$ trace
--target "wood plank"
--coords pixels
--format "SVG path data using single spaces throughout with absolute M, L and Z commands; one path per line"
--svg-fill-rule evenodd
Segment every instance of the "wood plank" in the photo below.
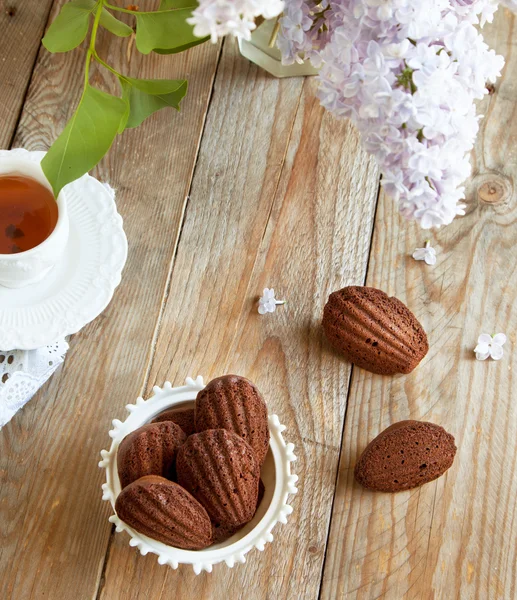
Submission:
M 135 51 L 128 66 L 126 58 L 127 42 L 102 33 L 98 51 L 115 66 L 137 77 L 189 77 L 190 87 L 180 113 L 167 109 L 151 117 L 144 125 L 119 139 L 97 171 L 100 180 L 109 180 L 118 191 L 117 202 L 129 240 L 129 260 L 112 304 L 99 318 L 74 337 L 63 369 L 50 382 L 0 433 L 0 533 L 0 598 L 44 598 L 63 600 L 93 598 L 96 593 L 111 530 L 108 507 L 99 499 L 102 474 L 97 466 L 98 453 L 106 444 L 110 419 L 120 414 L 126 402 L 141 393 L 153 337 L 174 254 L 219 54 L 219 47 L 207 44 L 180 55 L 140 57 Z M 82 86 L 84 50 L 64 55 L 52 55 L 41 51 L 15 142 L 30 149 L 46 148 L 62 129 L 78 98 Z M 103 72 L 93 73 L 93 82 L 105 89 L 116 90 L 115 82 Z
M 507 58 L 507 67 L 494 95 L 483 102 L 479 112 L 486 115 L 473 157 L 474 174 L 468 191 L 468 214 L 432 236 L 432 244 L 438 251 L 438 263 L 432 268 L 411 258 L 414 248 L 422 246 L 427 234 L 398 217 L 389 199 L 380 198 L 367 283 L 404 300 L 423 323 L 430 340 L 430 352 L 421 365 L 409 376 L 381 377 L 354 368 L 321 597 L 324 599 L 353 598 L 420 599 L 515 598 L 517 593 L 517 478 L 517 414 L 513 373 L 517 367 L 515 323 L 517 314 L 514 298 L 517 292 L 516 207 L 513 183 L 517 175 L 515 104 L 517 97 L 517 58 L 513 41 L 514 17 L 500 10 L 493 26 L 486 29 L 488 42 Z M 389 424 L 407 418 L 435 421 L 455 435 L 458 451 L 454 465 L 444 477 L 419 489 L 394 495 L 368 492 L 353 481 L 353 466 L 367 443 Z M 479 333 L 504 331 L 510 336 L 502 362 L 476 362 L 473 352 Z
M 0 90 L 0 148 L 9 148 L 19 117 L 29 83 L 40 44 L 40 40 L 47 21 L 53 0 L 0 0 Z
M 147 388 L 168 379 L 180 385 L 187 375 L 203 374 L 207 378 L 233 371 L 253 379 L 266 396 L 270 409 L 287 425 L 286 438 L 296 444 L 295 471 L 302 476 L 290 523 L 274 530 L 275 540 L 261 553 L 252 550 L 246 563 L 229 570 L 224 564 L 214 567 L 213 573 L 194 576 L 190 567 L 180 567 L 178 571 L 158 566 L 155 556 L 142 557 L 128 546 L 127 535 L 114 535 L 101 598 L 107 600 L 150 597 L 156 600 L 169 597 L 172 589 L 177 598 L 305 598 L 317 598 L 335 479 L 350 368 L 331 353 L 321 337 L 320 319 L 327 292 L 335 287 L 364 280 L 378 181 L 375 167 L 359 149 L 356 134 L 347 123 L 338 123 L 319 107 L 314 80 L 274 80 L 236 55 L 234 45 L 226 41 L 198 165 Z M 257 314 L 257 297 L 265 286 L 272 287 L 289 303 L 272 315 L 261 317 Z

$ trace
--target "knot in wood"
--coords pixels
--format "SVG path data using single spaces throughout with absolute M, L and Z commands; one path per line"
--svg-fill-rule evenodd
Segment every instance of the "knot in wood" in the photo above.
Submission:
M 489 176 L 480 183 L 478 189 L 478 197 L 481 202 L 492 205 L 500 204 L 506 201 L 510 198 L 512 191 L 510 182 L 505 178 L 497 176 Z

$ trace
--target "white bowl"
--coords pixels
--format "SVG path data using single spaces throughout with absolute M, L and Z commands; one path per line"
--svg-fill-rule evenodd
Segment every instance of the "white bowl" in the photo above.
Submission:
M 261 476 L 265 489 L 264 496 L 252 521 L 227 540 L 203 550 L 191 551 L 172 547 L 141 534 L 132 529 L 115 515 L 108 519 L 116 525 L 116 532 L 126 531 L 130 537 L 129 544 L 139 549 L 142 555 L 152 552 L 157 555 L 159 564 L 177 569 L 179 564 L 191 564 L 196 574 L 206 571 L 211 572 L 214 564 L 225 562 L 230 569 L 237 563 L 244 563 L 246 554 L 254 547 L 262 551 L 266 543 L 273 540 L 272 530 L 277 523 L 286 523 L 292 508 L 287 501 L 288 494 L 294 494 L 298 491 L 295 485 L 298 477 L 291 473 L 291 462 L 296 460 L 293 443 L 286 444 L 282 436 L 285 426 L 281 425 L 276 415 L 269 415 L 270 447 L 261 471 Z M 169 382 L 165 383 L 163 389 L 157 386 L 153 387 L 153 395 L 146 401 L 139 397 L 135 403 L 125 406 L 130 414 L 124 422 L 113 419 L 113 429 L 108 433 L 113 440 L 109 451 L 102 449 L 99 467 L 106 469 L 106 483 L 102 484 L 103 500 L 109 501 L 114 509 L 116 499 L 121 490 L 117 469 L 117 453 L 119 444 L 126 435 L 149 422 L 160 413 L 172 407 L 188 408 L 193 405 L 198 392 L 204 388 L 203 377 L 187 378 L 185 386 L 173 388 Z

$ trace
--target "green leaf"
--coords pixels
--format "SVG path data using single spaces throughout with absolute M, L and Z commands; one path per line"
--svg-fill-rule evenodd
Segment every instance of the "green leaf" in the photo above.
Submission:
M 108 151 L 117 133 L 119 125 L 126 111 L 126 102 L 119 98 L 98 90 L 88 85 L 85 90 L 75 113 L 46 155 L 41 163 L 44 173 L 51 184 L 56 198 L 64 186 L 80 177 L 94 167 Z
M 152 51 L 158 54 L 165 55 L 179 53 L 203 43 L 210 40 L 210 36 L 202 38 L 195 38 L 195 40 L 189 43 L 176 47 L 172 49 L 167 49 L 157 48 Z
M 100 25 L 115 35 L 119 37 L 128 37 L 133 33 L 133 29 L 131 27 L 119 20 L 104 8 L 103 7 L 101 14 L 100 21 Z
M 75 48 L 83 42 L 88 32 L 90 16 L 95 8 L 96 4 L 95 0 L 75 0 L 65 4 L 58 15 L 49 28 L 42 41 L 46 49 L 53 53 L 60 52 L 66 52 Z
M 131 85 L 141 91 L 151 95 L 161 95 L 173 93 L 186 84 L 186 80 L 151 79 L 140 79 L 125 77 L 125 79 L 131 83 Z
M 166 53 L 178 52 L 204 41 L 194 35 L 192 26 L 187 23 L 186 19 L 191 16 L 193 10 L 198 4 L 192 1 L 191 6 L 163 12 L 134 14 L 137 20 L 136 43 L 137 49 L 144 54 L 149 54 L 152 50 L 170 51 Z
M 122 99 L 125 104 L 125 108 L 124 113 L 119 124 L 117 132 L 118 134 L 122 134 L 126 128 L 127 123 L 130 115 L 130 108 L 131 110 L 129 99 L 128 93 L 127 95 L 121 80 L 122 90 Z
M 129 104 L 130 109 L 125 128 L 133 128 L 139 126 L 144 120 L 155 112 L 166 107 L 172 107 L 179 110 L 180 103 L 187 91 L 187 80 L 151 80 L 127 78 L 120 79 L 123 90 L 123 97 Z

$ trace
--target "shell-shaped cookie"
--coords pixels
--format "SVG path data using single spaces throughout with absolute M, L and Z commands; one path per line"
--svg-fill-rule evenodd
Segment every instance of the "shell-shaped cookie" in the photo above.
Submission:
M 428 422 L 406 420 L 394 424 L 383 431 L 366 447 L 355 467 L 355 478 L 363 486 L 376 491 L 395 492 L 414 488 L 438 478 L 452 466 L 456 451 L 454 437 L 442 427 Z
M 209 429 L 226 429 L 237 434 L 250 444 L 254 451 L 260 464 L 264 462 L 269 446 L 269 440 L 268 413 L 266 404 L 256 386 L 246 378 L 235 375 L 226 375 L 213 380 L 202 390 L 197 394 L 195 413 L 196 430 L 200 432 Z
M 125 437 L 120 444 L 117 454 L 117 464 L 119 477 L 122 488 L 139 478 L 148 475 L 159 475 L 171 479 L 174 475 L 175 461 L 178 449 L 188 437 L 177 424 L 169 421 L 159 423 L 146 424 Z
M 161 413 L 150 422 L 154 423 L 168 421 L 175 423 L 180 426 L 187 436 L 195 433 L 195 411 L 193 407 L 189 409 L 170 409 Z
M 220 525 L 218 526 L 213 525 L 213 539 L 214 545 L 221 542 L 231 537 L 241 529 L 245 525 L 240 525 L 237 527 L 224 527 Z M 256 511 L 261 503 L 265 492 L 265 488 L 261 478 L 259 482 L 257 502 Z
M 371 372 L 382 374 L 409 373 L 415 368 L 427 353 L 429 348 L 426 334 L 422 326 L 410 310 L 397 298 L 389 296 L 380 290 L 368 287 L 353 286 L 342 289 L 331 294 L 324 310 L 323 327 L 329 342 L 352 363 Z
M 223 429 L 216 430 L 207 430 L 189 437 L 178 453 L 177 464 L 178 483 L 190 492 L 204 507 L 216 527 L 222 527 L 229 532 L 250 521 L 256 511 L 260 471 L 259 465 L 251 446 L 236 434 Z
M 193 496 L 176 483 L 167 480 L 159 476 L 152 475 L 143 477 L 133 482 L 123 489 L 117 498 L 115 508 L 118 517 L 133 529 L 149 537 L 171 546 L 189 550 L 198 550 L 209 546 L 212 542 L 212 526 L 206 511 Z

